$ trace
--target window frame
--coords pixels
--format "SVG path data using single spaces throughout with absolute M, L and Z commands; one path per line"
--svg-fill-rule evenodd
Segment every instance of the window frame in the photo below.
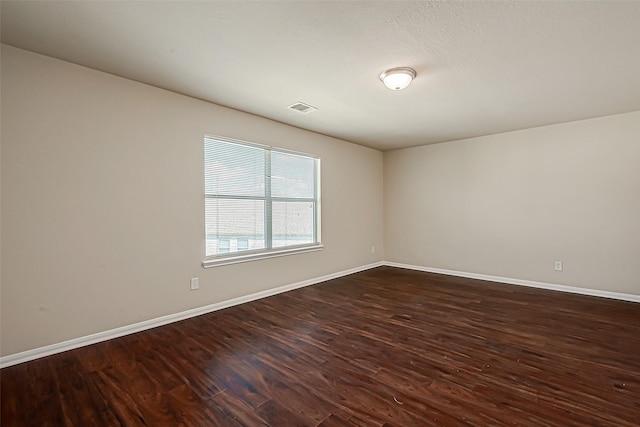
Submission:
M 226 143 L 241 145 L 264 150 L 265 160 L 264 176 L 265 180 L 265 191 L 263 196 L 214 195 L 206 193 L 206 158 L 203 163 L 205 167 L 204 172 L 204 178 L 205 225 L 205 238 L 204 242 L 205 258 L 201 265 L 205 268 L 296 254 L 323 250 L 324 246 L 321 242 L 321 161 L 318 156 L 286 149 L 214 135 L 205 134 L 203 140 L 203 146 L 206 156 L 206 148 L 207 140 L 214 140 Z M 206 226 L 207 199 L 230 199 L 263 200 L 265 204 L 264 232 L 265 248 L 238 252 L 206 256 L 207 237 Z M 313 160 L 314 168 L 314 198 L 276 197 L 272 196 L 271 181 L 272 152 L 276 152 L 309 158 Z M 313 203 L 315 207 L 313 214 L 313 224 L 314 242 L 273 248 L 273 221 L 272 208 L 274 202 L 304 202 L 306 201 Z

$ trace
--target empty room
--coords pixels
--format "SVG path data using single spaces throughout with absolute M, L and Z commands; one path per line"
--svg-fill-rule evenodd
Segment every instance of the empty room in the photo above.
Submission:
M 0 423 L 6 427 L 31 426 L 597 426 L 640 426 L 640 1 L 1 1 L 0 79 Z

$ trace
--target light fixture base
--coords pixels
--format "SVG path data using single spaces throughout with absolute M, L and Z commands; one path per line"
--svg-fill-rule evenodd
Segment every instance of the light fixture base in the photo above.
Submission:
M 415 70 L 411 68 L 407 67 L 395 67 L 387 70 L 381 73 L 379 77 L 382 82 L 391 90 L 401 90 L 407 87 L 416 76 L 417 74 Z

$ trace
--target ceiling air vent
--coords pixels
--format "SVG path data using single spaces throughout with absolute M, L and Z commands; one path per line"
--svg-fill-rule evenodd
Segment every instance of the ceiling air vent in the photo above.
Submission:
M 297 102 L 287 107 L 288 108 L 299 112 L 304 114 L 308 114 L 309 113 L 317 110 L 317 108 L 301 102 Z

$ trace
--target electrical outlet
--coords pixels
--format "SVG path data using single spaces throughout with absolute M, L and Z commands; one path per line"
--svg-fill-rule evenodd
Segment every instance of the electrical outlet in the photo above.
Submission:
M 554 270 L 557 271 L 563 271 L 563 262 L 561 261 L 555 261 L 554 266 Z
M 371 246 L 371 254 L 374 254 L 376 249 L 375 246 Z
M 190 288 L 191 290 L 195 290 L 199 289 L 199 278 L 195 277 L 197 278 L 191 278 L 190 281 Z

